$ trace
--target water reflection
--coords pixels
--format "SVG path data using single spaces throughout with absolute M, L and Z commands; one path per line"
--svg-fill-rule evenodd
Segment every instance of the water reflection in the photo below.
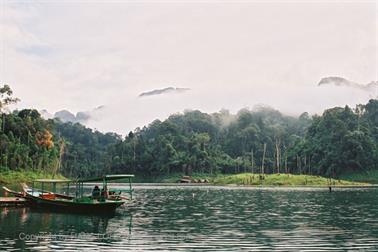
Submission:
M 101 244 L 108 244 L 127 239 L 131 235 L 132 219 L 131 215 L 122 214 L 123 223 L 127 223 L 128 228 L 128 232 L 121 235 L 114 232 L 114 222 L 109 230 L 109 221 L 114 218 L 120 218 L 120 216 L 77 215 L 75 214 L 44 211 L 41 209 L 19 208 L 0 208 L 1 213 L 0 218 L 0 248 L 4 249 L 10 246 L 9 248 L 36 248 L 40 249 L 57 248 L 67 248 L 71 246 L 79 246 L 86 247 Z
M 373 251 L 378 249 L 378 204 L 377 189 L 339 189 L 331 193 L 321 189 L 254 189 L 218 187 L 136 187 L 135 201 L 131 204 L 120 207 L 113 216 L 79 215 L 67 213 L 48 212 L 26 208 L 0 208 L 0 250 L 26 249 L 41 250 L 104 250 L 173 250 L 182 251 L 193 250 L 206 251 L 235 250 L 262 251 L 281 250 L 285 251 L 312 250 L 356 250 Z M 20 232 L 27 234 L 44 234 L 63 235 L 63 237 L 34 240 L 19 239 Z M 67 239 L 68 234 L 73 236 Z

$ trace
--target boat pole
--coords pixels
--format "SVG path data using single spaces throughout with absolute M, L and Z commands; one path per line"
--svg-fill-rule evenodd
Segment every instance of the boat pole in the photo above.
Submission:
M 81 184 L 81 198 L 83 198 L 83 181 Z
M 130 197 L 132 200 L 132 190 L 131 183 L 131 179 L 129 176 L 129 185 Z

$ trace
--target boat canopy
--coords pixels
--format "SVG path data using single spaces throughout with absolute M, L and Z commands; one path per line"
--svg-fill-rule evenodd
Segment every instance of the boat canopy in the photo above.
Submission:
M 76 183 L 76 182 L 80 183 L 91 182 L 108 181 L 117 180 L 122 179 L 129 178 L 129 179 L 134 177 L 134 175 L 130 174 L 118 174 L 114 175 L 105 175 L 100 177 L 84 179 L 73 180 L 65 179 L 38 179 L 34 180 L 34 182 L 45 183 L 72 183 L 72 182 Z
M 109 181 L 123 179 L 127 178 L 130 179 L 134 177 L 134 175 L 130 174 L 117 174 L 115 175 L 106 175 L 101 177 L 85 179 L 79 179 L 78 182 L 93 182 L 104 181 Z
M 64 179 L 36 179 L 38 180 L 34 180 L 34 182 L 47 183 L 68 183 L 72 182 L 72 180 Z
M 71 180 L 67 179 L 38 179 L 33 181 L 32 194 L 34 193 L 34 188 L 35 183 L 41 183 L 41 190 L 39 191 L 45 192 L 49 192 L 44 190 L 46 184 L 52 185 L 52 193 L 56 193 L 56 189 L 57 184 L 65 183 L 67 188 L 66 195 L 70 194 L 69 193 L 70 184 L 74 184 L 75 189 L 76 193 L 75 198 L 82 198 L 84 193 L 84 183 L 91 182 L 102 182 L 104 189 L 108 181 L 123 179 L 128 179 L 129 188 L 120 190 L 112 190 L 112 192 L 126 192 L 130 194 L 130 198 L 132 199 L 132 193 L 134 190 L 131 185 L 131 179 L 135 176 L 131 174 L 115 174 L 113 175 L 106 175 L 99 177 L 95 178 Z

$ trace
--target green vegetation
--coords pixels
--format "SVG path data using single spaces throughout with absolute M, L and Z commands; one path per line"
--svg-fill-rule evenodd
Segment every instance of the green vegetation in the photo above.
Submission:
M 324 177 L 307 175 L 278 174 L 270 174 L 262 176 L 259 174 L 245 173 L 240 174 L 232 175 L 224 175 L 219 177 L 215 177 L 212 181 L 213 183 L 223 185 L 229 184 L 244 185 L 252 185 L 275 186 L 330 186 L 328 185 L 336 186 L 369 185 L 366 183 L 357 182 L 345 181 L 347 180 L 329 179 Z
M 1 172 L 0 173 L 0 184 L 15 184 L 23 182 L 28 183 L 29 183 L 36 179 L 47 178 L 64 179 L 65 177 L 59 174 L 54 176 L 51 173 L 39 171 L 3 171 Z
M 367 186 L 371 184 L 369 181 L 359 181 L 354 179 L 330 179 L 325 177 L 308 175 L 282 174 L 267 174 L 263 176 L 259 174 L 248 173 L 230 174 L 212 174 L 214 175 L 207 174 L 193 173 L 191 178 L 195 180 L 207 180 L 210 184 L 221 185 L 232 185 L 273 186 L 330 186 L 328 185 L 337 186 Z M 144 180 L 138 182 L 164 183 L 175 183 L 182 178 L 182 173 L 174 173 L 174 174 L 158 176 L 153 178 L 149 177 L 147 181 Z
M 13 178 L 2 174 L 26 174 L 30 175 L 37 174 L 46 174 L 46 176 L 50 176 L 62 174 L 70 178 L 95 176 L 110 170 L 110 158 L 107 152 L 109 146 L 121 140 L 119 136 L 113 133 L 104 134 L 87 128 L 79 124 L 63 123 L 57 120 L 46 120 L 42 118 L 38 111 L 31 109 L 27 109 L 7 113 L 7 105 L 18 101 L 18 99 L 12 97 L 12 91 L 6 84 L 0 91 L 0 173 L 3 178 Z
M 340 177 L 340 179 L 351 181 L 366 182 L 364 183 L 378 184 L 378 170 L 372 170 L 368 171 L 359 173 L 352 173 L 342 174 Z
M 112 158 L 111 170 L 118 172 L 125 172 L 138 173 L 152 177 L 178 173 L 190 175 L 197 173 L 220 174 L 234 174 L 249 172 L 267 174 L 284 173 L 314 175 L 337 178 L 346 173 L 358 173 L 378 170 L 378 100 L 370 100 L 368 104 L 358 106 L 353 110 L 347 106 L 343 108 L 334 108 L 325 111 L 321 117 L 317 115 L 311 118 L 305 112 L 298 118 L 285 116 L 275 110 L 268 108 L 260 108 L 252 111 L 243 109 L 236 116 L 224 111 L 210 115 L 196 111 L 188 111 L 183 114 L 173 115 L 163 122 L 157 120 L 142 129 L 137 129 L 129 134 L 123 141 L 111 147 L 109 154 Z
M 225 110 L 212 114 L 208 114 L 197 111 L 187 111 L 182 114 L 175 114 L 163 121 L 156 120 L 149 125 L 130 132 L 125 138 L 113 133 L 102 134 L 79 124 L 63 123 L 58 120 L 44 120 L 36 110 L 26 109 L 9 113 L 6 106 L 19 100 L 12 97 L 12 90 L 6 85 L 0 88 L 0 171 L 25 172 L 51 175 L 58 174 L 72 178 L 84 178 L 110 173 L 133 173 L 145 181 L 157 180 L 166 181 L 178 180 L 181 175 L 209 174 L 210 177 L 221 174 L 259 173 L 276 175 L 266 176 L 268 183 L 290 183 L 282 180 L 285 176 L 293 180 L 290 176 L 284 174 L 311 175 L 338 178 L 361 179 L 355 175 L 346 178 L 347 174 L 373 174 L 377 179 L 378 163 L 378 100 L 371 100 L 365 105 L 358 105 L 355 109 L 338 107 L 326 110 L 321 116 L 317 115 L 310 117 L 306 112 L 297 117 L 286 116 L 271 108 L 261 107 L 253 110 L 243 109 L 234 115 Z M 310 177 L 302 176 L 307 183 L 323 183 Z M 280 178 L 275 181 L 276 176 Z
M 61 167 L 58 169 L 66 176 L 72 178 L 80 177 L 81 178 L 92 177 L 106 173 L 111 173 L 111 160 L 112 158 L 108 150 L 112 146 L 121 141 L 121 136 L 114 133 L 108 133 L 104 134 L 97 131 L 94 131 L 80 124 L 64 123 L 54 120 L 54 129 L 53 134 L 60 138 L 59 142 L 64 142 L 64 147 L 61 151 Z
M 162 175 L 155 177 L 149 177 L 149 180 L 145 180 L 141 182 L 161 183 L 175 183 L 179 181 L 182 177 L 182 173 L 172 173 L 168 175 Z M 194 180 L 208 180 L 210 183 L 216 176 L 217 175 L 203 174 L 197 173 L 193 173 L 190 177 Z

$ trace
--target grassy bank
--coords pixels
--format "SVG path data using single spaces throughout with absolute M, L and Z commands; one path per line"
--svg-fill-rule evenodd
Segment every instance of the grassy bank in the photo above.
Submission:
M 62 179 L 65 178 L 61 175 L 57 175 L 53 176 L 52 174 L 44 172 L 45 171 L 0 171 L 0 184 L 15 184 L 23 182 L 28 183 L 36 179 L 45 178 L 55 178 Z
M 330 180 L 327 178 L 319 176 L 302 175 L 286 174 L 266 174 L 261 180 L 259 174 L 245 173 L 239 174 L 232 174 L 228 175 L 220 174 L 212 176 L 208 174 L 192 174 L 192 178 L 197 180 L 200 179 L 207 179 L 211 183 L 218 185 L 226 185 L 230 184 L 241 185 L 252 185 L 275 186 L 328 186 L 331 182 L 331 185 L 344 186 L 351 186 L 355 185 L 357 186 L 366 185 L 370 184 L 369 181 L 361 181 L 350 179 L 349 180 L 343 179 L 332 179 Z M 181 178 L 182 174 L 170 174 L 172 175 L 157 177 L 152 180 L 148 182 L 163 183 L 175 183 Z
M 251 185 L 274 186 L 327 186 L 330 184 L 330 180 L 327 178 L 319 176 L 284 174 L 266 174 L 262 180 L 259 174 L 246 173 L 236 174 L 231 174 L 227 175 L 223 174 L 212 175 L 208 174 L 194 173 L 191 177 L 196 180 L 208 180 L 211 184 L 222 185 L 234 184 L 237 185 Z M 33 180 L 41 178 L 53 178 L 53 175 L 42 171 L 0 171 L 0 184 L 16 184 L 22 182 L 30 183 Z M 373 171 L 368 173 L 350 174 L 342 176 L 338 179 L 332 179 L 331 181 L 331 185 L 344 186 L 378 184 L 378 171 Z M 175 183 L 180 180 L 183 174 L 179 173 L 154 177 L 145 177 L 136 175 L 132 182 L 168 183 Z M 61 175 L 57 175 L 54 178 L 65 178 Z
M 331 179 L 319 176 L 304 175 L 284 174 L 271 174 L 265 175 L 261 180 L 259 174 L 245 173 L 241 174 L 231 175 L 224 175 L 216 177 L 211 181 L 215 184 L 226 185 L 226 184 L 249 185 L 254 185 L 277 186 L 325 186 L 332 185 L 341 186 L 364 185 L 369 185 L 366 183 L 352 181 Z

